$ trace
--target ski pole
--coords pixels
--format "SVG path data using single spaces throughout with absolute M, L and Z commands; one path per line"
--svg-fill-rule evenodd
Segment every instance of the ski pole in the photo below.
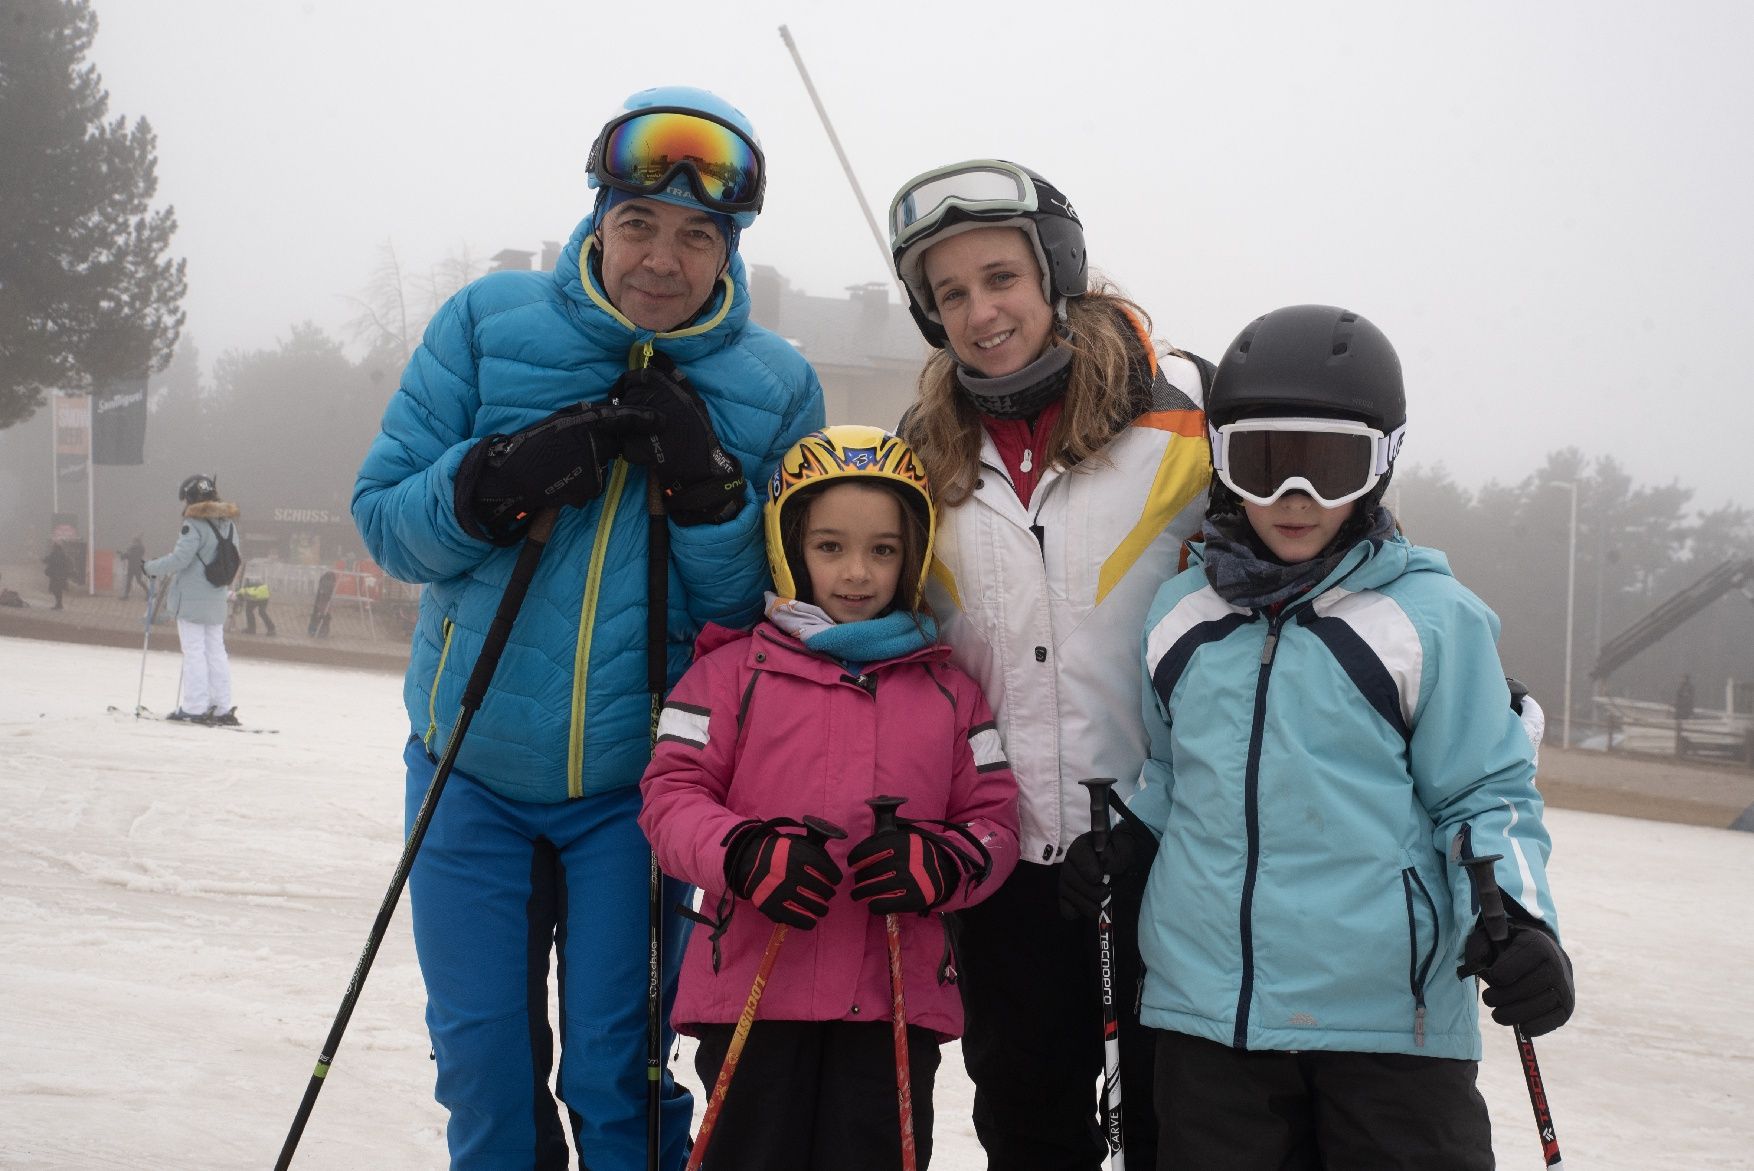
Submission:
M 1533 1042 L 1522 1027 L 1512 1026 L 1521 1067 L 1531 1104 L 1545 1164 L 1548 1168 L 1562 1169 L 1562 1157 Z M 1495 854 L 1462 859 L 1480 905 L 1481 917 L 1495 958 L 1499 948 L 1508 938 L 1507 918 L 1498 884 L 1492 866 L 1503 856 Z
M 288 1168 L 388 926 L 472 719 L 484 698 L 557 519 L 558 510 L 549 509 L 535 515 L 463 693 L 457 719 L 410 830 L 399 861 L 323 1047 L 274 1168 L 278 1171 Z
M 156 579 L 149 579 L 144 624 L 143 649 L 137 698 L 133 716 L 138 721 L 142 709 L 144 686 L 144 679 L 149 649 L 151 627 L 156 616 L 157 588 Z
M 1103 1093 L 1102 1110 L 1105 1138 L 1111 1158 L 1111 1171 L 1124 1171 L 1125 1163 L 1122 1118 L 1122 1094 L 1117 1012 L 1114 993 L 1113 894 L 1106 868 L 1103 874 L 1104 894 L 1099 907 L 1097 922 L 1104 1048 Z M 1079 781 L 1087 788 L 1090 800 L 1093 843 L 1100 860 L 1106 849 L 1109 829 L 1109 802 L 1115 778 L 1094 778 Z
M 669 534 L 663 494 L 656 476 L 647 470 L 648 559 L 647 564 L 647 670 L 650 701 L 650 750 L 655 753 L 667 675 L 667 623 Z M 661 997 L 662 983 L 662 876 L 656 854 L 648 845 L 648 977 L 647 1000 L 647 1171 L 658 1171 L 660 1153 L 663 1058 Z
M 892 1016 L 903 1171 L 918 1171 L 915 1145 L 902 959 L 902 945 L 899 913 L 891 912 L 885 915 L 885 924 L 892 993 Z M 907 798 L 892 796 L 878 796 L 866 800 L 875 813 L 875 833 L 884 833 L 897 829 L 896 810 Z
M 685 1171 L 699 1171 L 731 1081 L 750 1031 L 762 996 L 789 928 L 786 923 L 776 923 L 761 958 L 744 1007 L 740 1015 L 710 1095 Z M 847 833 L 837 825 L 813 816 L 805 816 L 806 839 L 825 846 L 829 840 L 846 838 Z

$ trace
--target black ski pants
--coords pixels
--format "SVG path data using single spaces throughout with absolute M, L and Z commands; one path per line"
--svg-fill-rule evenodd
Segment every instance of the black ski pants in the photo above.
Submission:
M 1307 1051 L 1250 1051 L 1177 1033 L 1161 1032 L 1156 1047 L 1156 1095 L 1162 1130 L 1157 1171 L 1201 1171 L 1218 1167 L 1238 1171 L 1490 1171 L 1494 1166 L 1488 1110 L 1476 1086 L 1477 1062 L 1399 1054 Z
M 992 897 L 959 914 L 958 950 L 965 1015 L 964 1060 L 975 1086 L 974 1125 L 992 1171 L 1097 1171 L 1105 1164 L 1106 1146 L 1099 1128 L 1098 1082 L 1103 1064 L 1101 989 L 1095 924 L 1083 919 L 1068 921 L 1059 912 L 1059 866 L 1022 863 Z M 1137 943 L 1138 899 L 1122 892 L 1113 917 L 1126 1157 L 1129 1168 L 1152 1168 L 1157 1147 L 1151 1081 L 1154 1032 L 1139 1025 L 1136 1014 L 1140 971 Z
M 702 1162 L 703 1171 L 889 1171 L 901 1166 L 900 1124 L 893 1033 L 891 1022 L 818 1022 L 757 1019 L 750 1030 Z M 908 1030 L 912 1102 L 918 1168 L 927 1168 L 932 1150 L 933 1086 L 941 1055 L 937 1035 L 912 1025 Z M 733 1024 L 701 1026 L 694 1066 L 709 1096 L 735 1030 Z
M 244 603 L 246 626 L 246 633 L 252 634 L 256 633 L 256 620 L 259 615 L 268 635 L 276 635 L 276 628 L 268 610 L 269 601 L 245 598 Z

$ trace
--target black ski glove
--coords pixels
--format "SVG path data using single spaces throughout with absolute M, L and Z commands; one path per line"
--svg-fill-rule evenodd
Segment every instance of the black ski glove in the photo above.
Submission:
M 625 444 L 641 444 L 657 424 L 656 414 L 648 408 L 594 402 L 574 404 L 516 433 L 490 435 L 479 442 L 465 456 L 456 476 L 454 506 L 459 522 L 470 535 L 501 545 L 515 544 L 530 514 L 552 506 L 582 507 L 602 494 L 604 468 L 621 454 Z
M 1099 853 L 1096 846 L 1097 831 L 1093 831 L 1077 836 L 1068 848 L 1061 868 L 1059 888 L 1061 915 L 1068 920 L 1079 918 L 1097 919 L 1104 896 L 1119 893 L 1122 886 L 1142 888 L 1158 849 L 1157 839 L 1132 813 L 1122 813 L 1117 825 L 1108 831 L 1106 848 Z M 1106 885 L 1103 880 L 1105 873 L 1110 881 Z
M 768 821 L 746 821 L 734 826 L 726 836 L 725 876 L 732 892 L 750 901 L 771 920 L 805 930 L 812 929 L 829 908 L 829 901 L 844 874 L 823 845 L 789 829 L 797 823 L 779 819 Z
M 1494 945 L 1482 924 L 1477 924 L 1465 942 L 1461 976 L 1478 975 L 1488 986 L 1481 998 L 1492 1010 L 1492 1019 L 1501 1025 L 1520 1026 L 1529 1037 L 1541 1035 L 1563 1026 L 1574 1010 L 1575 996 L 1570 960 L 1554 937 L 1530 919 L 1506 897 L 1505 902 L 1510 915 L 1509 934 L 1503 943 Z
M 644 443 L 629 443 L 624 453 L 629 462 L 647 466 L 664 491 L 667 514 L 680 526 L 724 523 L 739 513 L 745 503 L 746 482 L 739 460 L 720 443 L 704 403 L 681 371 L 666 356 L 654 354 L 648 367 L 626 372 L 611 390 L 610 402 L 653 410 L 659 421 Z
M 990 856 L 972 834 L 964 833 L 961 845 L 927 826 L 948 824 L 899 819 L 894 829 L 875 833 L 855 845 L 847 857 L 856 881 L 850 895 L 856 901 L 867 901 L 872 914 L 923 912 L 947 902 L 966 875 L 978 882 L 990 870 Z M 978 856 L 965 847 L 979 851 Z

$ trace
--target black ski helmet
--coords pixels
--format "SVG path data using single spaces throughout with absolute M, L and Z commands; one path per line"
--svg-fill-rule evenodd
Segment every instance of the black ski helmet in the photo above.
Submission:
M 1219 364 L 1206 400 L 1206 413 L 1214 440 L 1218 426 L 1251 416 L 1296 415 L 1360 420 L 1389 436 L 1406 425 L 1406 409 L 1402 372 L 1398 356 L 1385 335 L 1367 319 L 1346 309 L 1321 305 L 1296 305 L 1272 311 L 1252 321 L 1228 347 Z M 1388 469 L 1358 504 L 1334 540 L 1337 546 L 1352 542 L 1368 530 L 1392 476 L 1398 442 L 1390 452 Z M 1222 526 L 1239 521 L 1243 503 L 1215 473 L 1211 480 L 1207 516 Z
M 1366 318 L 1342 308 L 1319 305 L 1297 305 L 1276 310 L 1255 319 L 1231 343 L 1219 364 L 1206 403 L 1206 414 L 1214 426 L 1252 415 L 1296 413 L 1357 419 L 1389 434 L 1406 424 L 1405 394 L 1399 358 L 1386 336 Z
M 219 499 L 215 477 L 197 473 L 186 478 L 178 488 L 178 499 L 187 504 Z
M 1022 229 L 1034 248 L 1042 273 L 1044 299 L 1063 316 L 1065 299 L 1084 295 L 1088 286 L 1088 261 L 1081 221 L 1063 193 L 1039 173 L 1006 160 L 973 160 L 927 172 L 905 183 L 891 203 L 890 236 L 893 261 L 908 295 L 910 312 L 925 339 L 936 348 L 943 348 L 948 340 L 924 277 L 924 254 L 935 243 L 974 228 L 1011 226 Z M 922 208 L 913 225 L 898 229 L 896 209 L 916 190 L 956 171 L 971 171 L 989 167 L 1017 173 L 1029 185 L 1029 195 L 1017 201 L 984 200 L 981 207 L 969 207 L 951 195 L 934 206 Z

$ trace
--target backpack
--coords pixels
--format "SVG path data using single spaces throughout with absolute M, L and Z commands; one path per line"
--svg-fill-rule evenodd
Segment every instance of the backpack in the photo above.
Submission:
M 222 533 L 214 521 L 206 519 L 216 538 L 217 544 L 212 560 L 203 563 L 205 577 L 211 585 L 223 587 L 228 585 L 234 580 L 242 564 L 241 556 L 231 535 Z

